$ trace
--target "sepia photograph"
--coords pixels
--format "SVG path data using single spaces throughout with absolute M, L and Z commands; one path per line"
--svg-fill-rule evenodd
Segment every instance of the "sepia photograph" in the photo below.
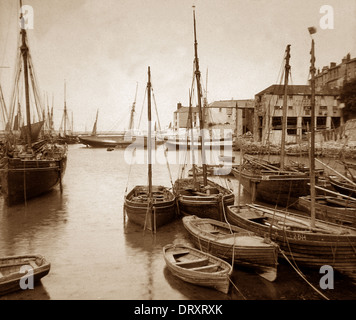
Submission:
M 129 316 L 152 315 L 160 317 L 196 315 L 224 315 L 249 301 L 339 301 L 356 300 L 356 0 L 0 0 L 0 301 L 35 300 L 103 300 L 120 301 L 119 308 Z

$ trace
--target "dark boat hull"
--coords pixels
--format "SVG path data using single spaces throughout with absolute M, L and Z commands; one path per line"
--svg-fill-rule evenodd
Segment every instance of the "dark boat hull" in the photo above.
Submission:
M 161 186 L 153 186 L 153 197 L 154 199 L 151 211 L 148 207 L 147 194 L 148 186 L 136 186 L 125 196 L 124 208 L 129 220 L 130 221 L 149 230 L 154 230 L 174 220 L 176 216 L 175 199 L 174 195 L 166 188 Z M 164 197 L 157 197 L 156 194 L 162 194 Z
M 284 211 L 279 213 L 283 215 L 281 223 L 286 219 L 293 223 L 293 218 L 299 221 L 303 221 L 305 226 L 301 228 L 290 229 L 293 227 L 272 227 L 263 222 L 268 218 L 270 223 L 277 223 L 277 217 L 273 216 L 271 208 L 264 210 L 262 206 L 255 206 L 254 210 L 246 206 L 230 206 L 227 210 L 227 218 L 230 223 L 244 229 L 255 233 L 263 237 L 268 237 L 280 246 L 282 258 L 285 256 L 291 261 L 297 265 L 301 265 L 311 268 L 320 268 L 324 265 L 330 265 L 335 269 L 346 274 L 354 279 L 356 276 L 356 229 L 349 227 L 342 227 L 338 225 L 327 222 L 316 220 L 316 225 L 330 232 L 320 232 L 309 230 L 310 219 L 305 217 L 288 212 L 286 216 Z
M 51 190 L 59 184 L 60 184 L 64 175 L 66 167 L 67 158 L 66 156 L 58 160 L 25 160 L 18 158 L 8 158 L 5 165 L 0 171 L 1 187 L 1 191 L 8 206 L 21 203 L 41 195 Z
M 241 181 L 240 182 L 246 191 L 251 194 L 252 201 L 259 200 L 269 203 L 285 207 L 296 205 L 299 197 L 308 195 L 310 192 L 310 188 L 308 184 L 310 181 L 310 177 L 304 174 L 296 175 L 286 175 L 268 174 L 264 175 L 254 174 L 243 169 L 240 174 L 237 170 L 233 170 L 234 176 Z
M 81 143 L 88 146 L 96 148 L 100 148 L 115 147 L 119 145 L 119 144 L 127 146 L 131 144 L 133 140 L 125 141 L 124 136 L 125 135 L 120 135 L 118 136 L 80 136 L 78 137 L 80 142 Z
M 316 218 L 321 220 L 333 222 L 335 223 L 348 225 L 352 227 L 356 227 L 356 207 L 352 207 L 332 205 L 330 201 L 328 201 L 329 197 L 331 199 L 336 197 L 321 196 L 317 196 L 315 200 L 315 210 Z M 308 214 L 310 213 L 311 201 L 310 196 L 299 197 L 298 207 L 299 206 L 301 210 L 305 210 Z M 347 199 L 345 203 L 347 206 Z
M 217 193 L 206 194 L 202 194 L 198 192 L 192 192 L 186 190 L 193 188 L 193 179 L 188 178 L 186 179 L 178 179 L 174 185 L 174 192 L 178 198 L 179 214 L 186 215 L 195 215 L 201 218 L 206 218 L 215 219 L 221 221 L 225 221 L 224 217 L 227 206 L 234 204 L 235 198 L 234 193 L 217 184 L 212 181 L 208 180 L 208 186 Z M 198 180 L 202 181 L 201 176 Z
M 343 181 L 339 179 L 336 177 L 329 176 L 329 179 L 330 183 L 335 190 L 345 195 L 356 198 L 356 187 L 350 183 L 346 181 Z

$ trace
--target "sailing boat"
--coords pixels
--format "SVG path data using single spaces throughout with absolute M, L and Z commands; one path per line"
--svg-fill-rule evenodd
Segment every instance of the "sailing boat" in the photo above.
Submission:
M 152 158 L 151 119 L 151 91 L 150 68 L 148 66 L 148 84 L 147 82 L 148 107 L 148 185 L 137 185 L 125 196 L 124 203 L 124 209 L 130 221 L 141 226 L 145 229 L 155 232 L 157 228 L 172 221 L 175 217 L 175 196 L 167 187 L 155 185 L 152 185 Z
M 67 111 L 66 100 L 66 84 L 64 84 L 64 110 L 62 119 L 59 131 L 59 135 L 58 142 L 63 143 L 70 144 L 74 144 L 78 142 L 78 138 L 77 136 L 73 134 L 73 114 L 72 117 L 72 127 L 69 131 L 67 127 L 67 126 L 69 122 L 69 119 Z
M 311 200 L 310 217 L 295 214 L 286 210 L 279 210 L 255 204 L 240 206 L 229 206 L 227 210 L 227 218 L 229 222 L 240 227 L 264 236 L 268 236 L 280 246 L 282 256 L 286 259 L 295 264 L 313 268 L 320 268 L 324 265 L 328 265 L 339 271 L 353 278 L 356 278 L 356 229 L 316 219 L 315 216 L 315 161 L 314 157 L 315 141 L 314 123 L 315 113 L 315 77 L 314 39 L 312 39 L 311 60 L 311 120 L 310 175 L 310 188 Z
M 309 177 L 308 173 L 292 166 L 287 167 L 285 164 L 285 141 L 287 118 L 287 106 L 288 80 L 290 69 L 289 61 L 290 57 L 290 45 L 287 44 L 285 58 L 284 91 L 283 110 L 283 114 L 280 163 L 277 165 L 264 161 L 252 156 L 244 155 L 244 162 L 241 169 L 232 169 L 233 174 L 240 182 L 246 191 L 250 193 L 253 203 L 256 199 L 286 207 L 296 204 L 300 196 L 304 196 L 308 194 L 308 189 Z
M 91 134 L 89 135 L 79 135 L 78 138 L 80 142 L 88 147 L 88 146 L 96 148 L 103 148 L 114 147 L 118 144 L 118 139 L 123 139 L 123 134 L 117 135 L 97 135 L 97 127 L 99 110 L 97 110 L 96 116 Z
M 180 178 L 175 181 L 173 189 L 178 201 L 179 212 L 184 215 L 195 215 L 202 218 L 209 218 L 223 221 L 226 207 L 233 204 L 235 199 L 233 191 L 222 186 L 212 181 L 207 179 L 207 166 L 205 157 L 204 136 L 204 119 L 202 107 L 202 92 L 200 80 L 200 74 L 197 47 L 195 9 L 193 9 L 194 27 L 195 69 L 195 76 L 197 88 L 199 114 L 200 132 L 199 141 L 202 147 L 200 151 L 202 161 L 203 173 L 202 177 L 195 174 L 195 164 L 193 164 L 193 178 Z M 190 110 L 190 120 L 192 119 Z M 192 141 L 194 141 L 192 136 Z
M 87 146 L 98 148 L 116 148 L 114 147 L 122 148 L 127 147 L 135 141 L 135 138 L 133 134 L 134 124 L 134 117 L 136 100 L 137 92 L 137 85 L 136 87 L 136 92 L 135 99 L 132 105 L 130 115 L 129 125 L 129 129 L 118 134 L 108 134 L 98 135 L 97 132 L 98 114 L 99 110 L 97 110 L 96 118 L 94 123 L 93 128 L 91 135 L 79 135 L 79 142 Z
M 34 74 L 34 69 L 29 48 L 26 29 L 22 28 L 20 32 L 21 36 L 19 40 L 20 53 L 17 61 L 18 65 L 17 70 L 12 101 L 7 128 L 6 145 L 6 154 L 2 161 L 2 166 L 0 171 L 1 189 L 5 201 L 8 206 L 18 203 L 25 202 L 29 199 L 40 195 L 50 190 L 59 184 L 62 188 L 62 179 L 65 172 L 67 159 L 67 147 L 62 145 L 57 145 L 39 137 L 44 123 L 43 117 L 44 113 L 40 101 Z M 21 135 L 18 139 L 13 130 L 15 109 L 20 105 L 20 77 L 22 69 L 24 73 L 24 82 L 26 114 L 27 125 L 21 128 Z M 31 123 L 31 118 L 36 115 L 31 113 L 30 96 L 30 90 L 34 98 L 37 112 L 38 121 Z M 20 0 L 20 7 L 22 7 L 22 1 Z M 22 12 L 20 18 L 23 22 Z

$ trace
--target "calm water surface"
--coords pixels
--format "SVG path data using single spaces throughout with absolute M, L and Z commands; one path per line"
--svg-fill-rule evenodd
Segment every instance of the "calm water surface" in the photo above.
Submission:
M 0 256 L 36 253 L 44 255 L 51 263 L 50 273 L 32 290 L 17 292 L 0 297 L 1 300 L 36 299 L 76 299 L 95 300 L 99 299 L 136 300 L 185 300 L 189 299 L 216 300 L 260 300 L 269 299 L 282 300 L 323 299 L 288 264 L 280 262 L 277 281 L 271 283 L 255 274 L 235 267 L 232 278 L 233 284 L 228 295 L 223 294 L 211 289 L 199 287 L 185 283 L 171 275 L 165 264 L 162 253 L 162 247 L 169 243 L 183 242 L 189 243 L 188 236 L 180 220 L 164 226 L 154 235 L 128 222 L 123 213 L 123 202 L 125 193 L 136 184 L 147 184 L 147 166 L 143 163 L 144 151 L 136 151 L 136 165 L 130 165 L 132 159 L 127 151 L 117 149 L 109 153 L 105 148 L 101 149 L 87 148 L 81 145 L 69 145 L 67 170 L 63 182 L 63 194 L 57 189 L 39 198 L 28 201 L 27 205 L 19 205 L 7 209 L 0 196 Z M 156 163 L 153 167 L 153 183 L 169 186 L 178 177 L 179 163 L 184 154 L 169 153 L 169 171 L 162 151 L 159 148 L 153 158 Z M 347 278 L 335 273 L 334 290 L 322 290 L 319 286 L 320 275 L 317 270 L 311 271 L 302 269 L 308 280 L 331 299 L 347 300 L 356 298 L 356 286 Z M 238 181 L 231 177 L 229 183 L 238 193 Z M 241 202 L 249 202 L 248 195 L 242 193 Z M 236 152 L 237 163 L 240 155 Z

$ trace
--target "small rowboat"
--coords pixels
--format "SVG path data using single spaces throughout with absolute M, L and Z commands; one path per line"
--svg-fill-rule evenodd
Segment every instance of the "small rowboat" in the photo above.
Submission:
M 4 257 L 0 258 L 0 296 L 14 291 L 30 288 L 30 285 L 35 283 L 48 274 L 50 270 L 50 263 L 46 261 L 44 257 L 40 255 L 22 255 L 18 256 L 12 256 Z M 29 287 L 21 287 L 23 283 Z M 31 281 L 30 277 L 34 277 Z
M 181 244 L 168 244 L 163 249 L 163 253 L 166 264 L 171 273 L 182 280 L 199 286 L 210 287 L 226 294 L 229 292 L 230 278 L 232 271 L 232 267 L 228 262 L 209 254 L 188 246 Z
M 204 219 L 194 216 L 187 216 L 182 218 L 184 227 L 188 232 L 195 246 L 201 250 L 209 253 L 222 259 L 229 261 L 238 265 L 251 268 L 261 276 L 270 281 L 274 281 L 277 277 L 278 255 L 279 246 L 275 243 L 271 241 L 246 230 L 226 223 L 211 219 Z

